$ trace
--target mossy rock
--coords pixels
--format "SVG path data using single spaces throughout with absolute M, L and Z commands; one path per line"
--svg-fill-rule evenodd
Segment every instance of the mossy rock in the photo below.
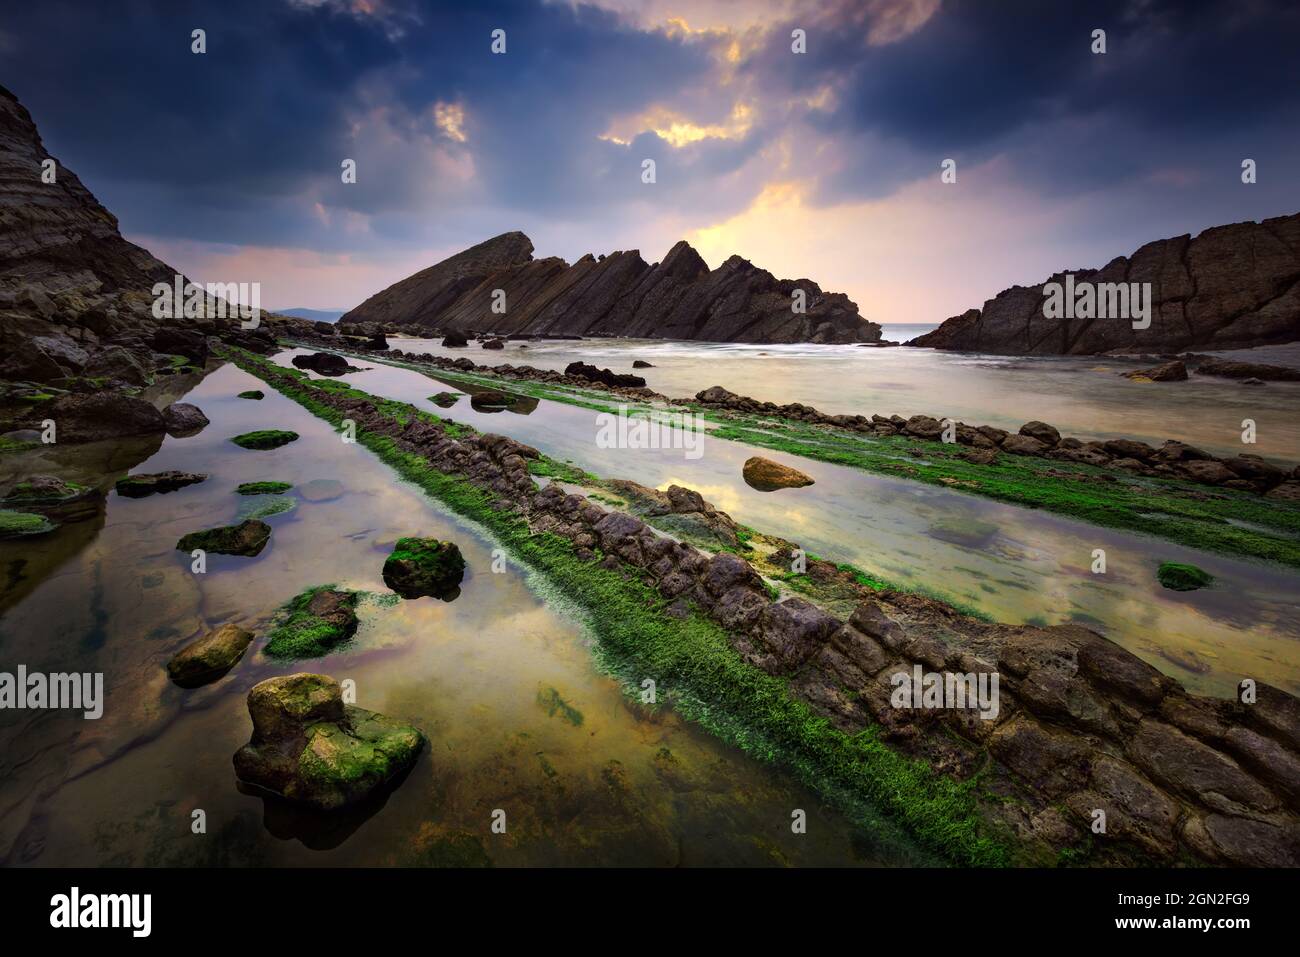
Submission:
M 165 494 L 193 484 L 201 483 L 209 477 L 205 474 L 171 470 L 157 473 L 130 475 L 116 481 L 115 488 L 118 495 L 131 498 L 139 498 L 154 494 Z
M 299 436 L 297 432 L 281 430 L 261 430 L 234 436 L 231 441 L 243 448 L 251 450 L 269 450 L 278 448 L 297 440 Z
M 264 548 L 271 534 L 271 527 L 256 519 L 249 519 L 232 526 L 225 526 L 189 533 L 178 541 L 176 548 L 184 553 L 199 549 L 206 552 L 251 557 L 258 555 Z
M 248 390 L 238 394 L 237 397 L 242 399 L 255 400 L 262 400 L 266 396 L 262 390 Z
M 33 507 L 54 507 L 68 504 L 96 494 L 95 490 L 82 485 L 46 475 L 36 475 L 14 485 L 0 501 L 0 506 Z
M 397 541 L 393 551 L 386 560 L 383 569 L 383 581 L 396 593 L 408 599 L 430 596 L 449 602 L 460 595 L 459 587 L 464 575 L 465 563 L 460 551 L 454 543 L 415 537 L 404 537 Z
M 58 527 L 43 515 L 6 509 L 0 509 L 0 540 L 17 538 L 43 534 L 53 531 Z
M 320 657 L 352 637 L 356 632 L 358 621 L 355 610 L 359 596 L 358 592 L 335 589 L 333 585 L 320 585 L 305 590 L 281 608 L 277 621 L 269 633 L 265 651 L 270 657 L 293 659 Z
M 236 489 L 236 493 L 240 495 L 275 495 L 282 494 L 293 488 L 292 483 L 277 481 L 260 481 L 239 484 Z
M 1191 591 L 1206 587 L 1214 581 L 1213 576 L 1196 566 L 1190 564 L 1173 562 L 1163 562 L 1157 570 L 1157 579 L 1164 588 L 1177 591 Z
M 440 407 L 447 408 L 456 404 L 460 397 L 460 393 L 454 393 L 443 391 L 429 397 L 429 400 Z
M 238 780 L 292 801 L 329 811 L 357 803 L 395 782 L 413 766 L 426 740 L 419 730 L 380 714 L 342 703 L 341 685 L 324 675 L 299 674 L 269 679 L 256 685 L 249 693 L 248 706 L 253 722 L 253 739 L 236 753 L 233 760 Z
M 488 409 L 499 409 L 513 406 L 520 401 L 520 397 L 512 393 L 494 389 L 484 389 L 470 395 L 471 406 L 477 410 Z
M 283 495 L 259 495 L 248 499 L 241 503 L 237 516 L 238 520 L 259 519 L 289 512 L 296 508 L 297 502 L 294 498 Z
M 233 624 L 226 624 L 216 631 L 209 634 L 187 646 L 167 662 L 167 671 L 173 682 L 182 687 L 193 688 L 216 681 L 230 671 L 243 655 L 253 637 L 253 633 Z

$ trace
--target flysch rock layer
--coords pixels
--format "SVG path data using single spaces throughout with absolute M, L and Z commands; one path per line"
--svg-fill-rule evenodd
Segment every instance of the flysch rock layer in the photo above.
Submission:
M 633 337 L 726 342 L 785 343 L 843 343 L 879 341 L 881 327 L 860 317 L 857 306 L 841 293 L 826 293 L 810 279 L 781 280 L 736 255 L 712 270 L 686 241 L 678 242 L 659 264 L 648 265 L 634 249 L 597 257 L 589 254 L 570 265 L 560 258 L 533 259 L 533 244 L 522 232 L 509 232 L 476 245 L 375 294 L 340 319 L 340 328 L 364 331 L 379 327 L 429 335 L 452 332 L 526 336 L 564 335 Z M 804 291 L 805 312 L 792 309 L 796 290 Z M 500 290 L 505 296 L 505 313 L 493 308 Z
M 1150 242 L 1128 257 L 1118 257 L 1101 268 L 1060 272 L 1039 285 L 1010 287 L 977 308 L 948 319 L 937 329 L 908 343 L 912 346 L 1007 355 L 1082 355 L 1112 352 L 1162 352 L 1192 348 L 1233 349 L 1300 340 L 1300 212 L 1292 215 L 1208 228 L 1194 238 L 1188 235 Z M 1149 328 L 1136 330 L 1127 318 L 1048 319 L 1044 315 L 1044 286 L 1051 282 L 1064 283 L 1067 272 L 1079 283 L 1151 283 L 1152 303 Z

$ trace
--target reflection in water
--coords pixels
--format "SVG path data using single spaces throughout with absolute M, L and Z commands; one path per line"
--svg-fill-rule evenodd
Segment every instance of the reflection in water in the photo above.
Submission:
M 110 493 L 99 523 L 80 523 L 90 533 L 0 619 L 0 647 L 6 667 L 104 672 L 104 718 L 91 722 L 62 713 L 0 712 L 0 861 L 6 864 L 109 865 L 648 864 L 652 865 L 883 864 L 931 862 L 888 824 L 857 832 L 807 790 L 664 711 L 647 711 L 597 670 L 580 626 L 543 600 L 516 566 L 491 575 L 493 543 L 400 480 L 361 446 L 343 444 L 330 426 L 271 390 L 260 403 L 235 398 L 259 382 L 231 366 L 210 375 L 190 397 L 213 422 L 194 438 L 166 439 L 141 468 L 153 472 L 176 468 L 207 472 L 209 480 L 166 495 L 129 500 Z M 405 781 L 377 804 L 324 822 L 237 787 L 230 756 L 250 738 L 246 693 L 259 680 L 304 669 L 355 682 L 357 704 L 421 728 L 431 742 Z M 308 586 L 328 583 L 387 596 L 381 569 L 397 538 L 412 535 L 454 541 L 470 569 L 457 600 L 366 601 L 356 638 L 324 658 L 290 664 L 269 660 L 260 649 L 275 609 Z M 241 503 L 236 486 L 259 481 L 292 483 L 296 509 L 266 517 L 274 532 L 257 559 L 210 556 L 206 574 L 196 575 L 173 546 L 181 534 L 232 521 Z M 180 648 L 229 621 L 257 636 L 239 664 L 219 681 L 190 691 L 173 685 L 162 666 Z M 301 440 L 271 452 L 247 452 L 228 443 L 229 436 L 261 428 L 293 428 Z M 807 811 L 807 834 L 791 834 L 791 810 Z M 507 834 L 490 833 L 492 810 L 507 811 Z M 208 834 L 191 833 L 193 810 L 206 813 Z
M 560 460 L 569 460 L 600 475 L 630 479 L 659 489 L 675 483 L 691 488 L 744 524 L 785 537 L 824 558 L 851 563 L 901 585 L 930 590 L 1007 622 L 1051 624 L 1075 621 L 1101 632 L 1196 692 L 1229 697 L 1244 676 L 1300 694 L 1300 573 L 1205 552 L 925 484 L 878 476 L 856 469 L 703 437 L 703 456 L 688 461 L 683 450 L 601 448 L 595 411 L 543 400 L 534 416 L 512 423 L 508 434 Z M 426 400 L 429 378 L 410 370 L 377 365 L 352 380 L 359 389 L 405 401 L 487 432 L 500 427 L 463 403 L 442 411 Z M 744 460 L 756 453 L 810 475 L 816 485 L 773 493 L 754 491 L 741 478 Z M 1190 562 L 1216 577 L 1214 588 L 1180 594 L 1159 587 L 1154 574 L 1162 561 Z M 1106 549 L 1107 574 L 1091 574 L 1092 551 Z

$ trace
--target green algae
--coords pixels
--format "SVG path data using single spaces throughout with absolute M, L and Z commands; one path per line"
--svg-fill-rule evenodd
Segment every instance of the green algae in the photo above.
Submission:
M 265 651 L 269 657 L 285 659 L 297 659 L 321 657 L 355 635 L 357 624 L 353 611 L 362 593 L 354 591 L 344 591 L 345 598 L 339 603 L 345 611 L 327 615 L 316 614 L 311 608 L 313 599 L 322 592 L 337 590 L 335 584 L 325 584 L 307 588 L 282 606 L 268 635 Z
M 232 437 L 231 441 L 242 448 L 252 450 L 269 450 L 278 448 L 297 440 L 299 436 L 296 432 L 281 430 L 260 430 Z
M 1164 588 L 1177 591 L 1191 591 L 1206 587 L 1214 581 L 1213 576 L 1196 566 L 1191 564 L 1174 562 L 1163 562 L 1157 570 L 1157 579 Z
M 292 483 L 277 481 L 260 481 L 240 484 L 235 490 L 237 494 L 242 495 L 282 494 L 293 488 Z
M 38 514 L 5 509 L 0 509 L 0 540 L 43 534 L 53 531 L 57 526 L 44 516 Z

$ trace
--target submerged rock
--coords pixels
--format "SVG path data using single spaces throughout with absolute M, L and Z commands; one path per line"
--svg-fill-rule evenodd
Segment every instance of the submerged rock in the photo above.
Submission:
M 420 730 L 371 711 L 343 704 L 341 685 L 331 677 L 312 674 L 298 674 L 268 679 L 254 686 L 247 699 L 253 726 L 252 739 L 232 757 L 236 773 L 241 782 L 323 810 L 334 810 L 360 801 L 397 779 L 412 767 L 426 740 Z
M 44 516 L 36 513 L 16 511 L 8 509 L 0 509 L 0 540 L 44 534 L 53 531 L 57 526 Z
M 812 485 L 815 480 L 798 470 L 759 456 L 753 456 L 743 464 L 743 478 L 748 485 L 760 491 L 771 491 L 786 488 L 794 488 Z
M 189 403 L 177 402 L 171 404 L 163 410 L 163 414 L 167 432 L 174 437 L 187 436 L 196 434 L 209 424 L 209 420 L 199 408 Z
M 237 516 L 239 520 L 264 518 L 294 510 L 297 505 L 297 500 L 289 496 L 276 494 L 262 494 L 248 498 L 241 503 Z
M 177 550 L 188 552 L 198 549 L 211 553 L 253 557 L 262 551 L 270 537 L 271 528 L 259 519 L 249 519 L 232 526 L 224 526 L 190 533 L 182 537 L 177 544 Z
M 166 472 L 129 475 L 118 480 L 115 486 L 118 495 L 131 498 L 139 498 L 154 494 L 165 494 L 193 484 L 201 483 L 209 477 L 205 474 L 170 470 Z
M 305 501 L 316 503 L 332 501 L 341 497 L 345 491 L 343 484 L 335 479 L 313 479 L 300 486 L 299 493 Z
M 213 682 L 228 673 L 241 658 L 253 638 L 253 633 L 233 624 L 227 624 L 187 646 L 169 660 L 166 667 L 171 680 L 181 687 L 192 688 Z
M 262 481 L 239 484 L 236 489 L 236 493 L 240 495 L 258 495 L 281 494 L 288 491 L 293 487 L 292 483 L 277 481 Z
M 245 449 L 254 450 L 269 450 L 277 448 L 297 440 L 300 436 L 296 432 L 280 430 L 261 430 L 234 436 L 230 441 Z
M 1179 591 L 1187 591 L 1196 590 L 1207 586 L 1213 582 L 1213 576 L 1196 566 L 1190 564 L 1173 562 L 1163 562 L 1157 570 L 1157 579 L 1164 588 Z
M 432 596 L 449 602 L 460 595 L 459 586 L 464 577 L 465 563 L 458 547 L 454 543 L 425 538 L 405 537 L 398 540 L 383 567 L 383 581 L 396 593 L 407 599 Z
M 329 585 L 307 588 L 282 608 L 277 622 L 269 634 L 265 650 L 269 656 L 279 658 L 302 658 L 319 657 L 354 635 L 358 625 L 355 609 L 359 596 L 357 592 L 336 589 Z

